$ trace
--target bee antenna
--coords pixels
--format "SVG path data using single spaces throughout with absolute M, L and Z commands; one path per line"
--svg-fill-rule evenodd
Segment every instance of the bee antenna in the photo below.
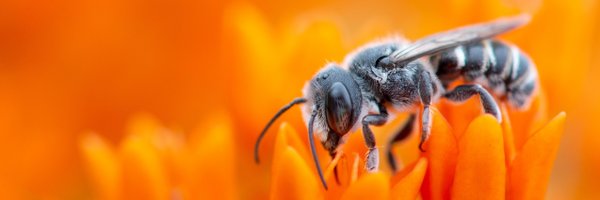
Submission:
M 260 134 L 255 144 L 254 152 L 255 162 L 258 164 L 260 162 L 258 152 L 260 143 L 262 140 L 267 131 L 277 118 L 292 107 L 293 106 L 297 104 L 305 103 L 307 100 L 304 98 L 297 98 L 285 106 L 280 109 L 270 120 Z
M 313 131 L 314 119 L 316 115 L 316 112 L 313 111 L 308 124 L 308 136 L 310 147 L 312 154 L 316 167 L 320 179 L 326 191 L 327 189 L 328 191 L 328 187 L 323 175 L 323 173 L 321 167 L 319 163 L 318 157 L 316 152 L 314 143 L 313 139 L 314 136 Z

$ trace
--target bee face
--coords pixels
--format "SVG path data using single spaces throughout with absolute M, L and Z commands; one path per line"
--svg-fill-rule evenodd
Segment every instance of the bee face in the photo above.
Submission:
M 330 138 L 335 138 L 329 134 L 334 134 L 338 136 L 342 136 L 349 132 L 357 121 L 362 107 L 362 97 L 360 88 L 348 71 L 342 69 L 338 66 L 334 64 L 330 64 L 314 76 L 305 91 L 305 95 L 308 101 L 304 110 L 306 116 L 310 116 L 313 112 L 315 115 L 315 129 L 321 137 L 321 141 L 325 142 Z

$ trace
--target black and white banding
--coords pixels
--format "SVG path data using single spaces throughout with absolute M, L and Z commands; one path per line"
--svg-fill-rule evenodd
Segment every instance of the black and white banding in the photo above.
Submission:
M 430 60 L 434 66 L 436 74 L 448 91 L 450 83 L 462 78 L 468 83 L 474 83 L 479 84 L 491 90 L 494 95 L 501 98 L 506 97 L 512 106 L 518 108 L 526 107 L 536 87 L 537 73 L 530 59 L 514 45 L 509 45 L 503 42 L 496 40 L 484 40 L 470 43 L 446 50 L 440 52 L 430 57 Z

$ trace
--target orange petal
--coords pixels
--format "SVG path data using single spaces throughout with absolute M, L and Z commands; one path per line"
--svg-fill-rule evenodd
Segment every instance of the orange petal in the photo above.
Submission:
M 306 78 L 313 76 L 315 72 L 325 65 L 324 60 L 341 61 L 348 52 L 345 48 L 344 42 L 342 38 L 343 34 L 341 31 L 340 24 L 330 20 L 312 20 L 302 26 L 305 26 L 298 35 L 298 26 L 290 26 L 288 31 L 295 33 L 286 36 L 292 36 L 282 41 L 288 44 L 279 49 L 276 49 L 277 53 L 283 54 L 282 57 L 286 57 L 282 66 L 303 66 L 301 70 L 290 68 L 283 69 L 291 69 L 285 78 L 286 84 L 283 84 L 279 87 L 290 88 L 296 88 L 301 89 L 306 81 Z M 287 49 L 288 54 L 284 54 Z
M 80 142 L 80 147 L 88 169 L 95 191 L 100 199 L 105 199 L 109 200 L 118 198 L 120 194 L 121 178 L 120 166 L 117 158 L 110 146 L 101 138 L 94 134 L 87 134 Z
M 351 178 L 351 167 L 352 167 L 347 155 L 342 152 L 336 156 L 336 158 L 331 161 L 325 172 L 325 175 L 329 188 L 326 192 L 325 199 L 339 199 L 343 193 L 351 183 L 350 184 Z M 334 164 L 337 168 L 337 172 L 338 176 L 339 184 L 337 183 L 334 175 L 333 174 Z M 358 155 L 355 156 L 358 158 Z
M 391 150 L 395 156 L 398 168 L 402 169 L 404 165 L 412 162 L 419 159 L 421 156 L 419 149 L 417 147 L 420 141 L 420 132 L 418 127 L 414 124 L 414 128 L 404 140 L 391 146 L 392 147 L 385 146 L 381 147 L 384 153 L 387 148 L 391 148 Z M 404 127 L 409 117 L 409 113 L 404 113 L 399 115 L 392 121 L 387 123 L 386 125 L 382 126 L 383 129 L 379 132 L 380 137 L 376 136 L 378 144 L 388 144 L 390 138 L 400 130 L 400 128 Z M 391 171 L 391 169 L 387 159 L 383 158 L 380 165 L 380 170 L 385 171 Z
M 324 174 L 325 179 L 332 178 L 330 177 L 334 176 L 334 169 L 336 169 L 336 167 L 341 167 L 341 163 L 339 162 L 343 155 L 344 155 L 343 152 L 339 151 L 338 151 L 336 155 L 327 166 L 323 172 Z
M 227 55 L 227 59 L 224 59 L 224 66 L 236 66 L 229 74 L 229 81 L 232 85 L 229 96 L 235 99 L 246 99 L 243 101 L 232 101 L 232 111 L 238 116 L 261 116 L 259 117 L 246 117 L 243 122 L 249 127 L 253 127 L 257 134 L 261 127 L 265 122 L 264 116 L 271 116 L 281 105 L 285 105 L 287 98 L 270 98 L 270 95 L 263 94 L 278 94 L 282 97 L 291 97 L 290 92 L 295 92 L 300 90 L 291 90 L 283 84 L 272 84 L 275 83 L 286 83 L 284 70 L 279 53 L 276 39 L 273 35 L 273 30 L 266 17 L 256 6 L 245 2 L 235 2 L 227 6 L 224 10 L 223 20 L 224 36 L 228 40 L 223 40 L 225 49 L 229 49 Z M 249 134 L 241 134 L 238 136 L 250 141 L 255 140 L 257 135 Z M 255 91 L 262 91 L 265 93 L 260 94 Z
M 360 157 L 360 159 L 364 159 L 365 154 L 366 156 L 367 148 L 364 139 L 362 131 L 362 128 L 359 128 L 358 130 L 352 133 L 348 133 L 350 134 L 346 142 L 343 146 L 343 148 L 344 152 L 349 153 L 357 153 Z M 378 132 L 373 131 L 376 136 Z M 379 154 L 382 155 L 384 154 Z
M 294 129 L 285 121 L 280 127 L 276 140 L 275 145 L 272 166 L 271 170 L 272 170 L 271 174 L 275 174 L 275 170 L 279 170 L 275 165 L 279 164 L 282 157 L 281 155 L 288 147 L 292 147 L 301 157 L 308 165 L 314 176 L 318 177 L 318 173 L 314 164 L 313 160 L 312 155 L 309 154 L 307 149 L 304 143 L 300 139 L 298 135 Z M 318 154 L 320 162 L 325 178 L 330 189 L 334 188 L 336 184 L 334 177 L 331 175 L 333 171 L 333 164 L 338 164 L 330 160 L 329 155 L 327 155 L 318 141 L 315 145 L 318 150 L 322 148 L 324 152 L 318 151 L 320 153 Z
M 448 199 L 450 196 L 450 189 L 454 175 L 454 170 L 456 162 L 457 150 L 457 144 L 454 133 L 453 135 L 447 121 L 436 109 L 432 109 L 432 118 L 433 122 L 430 136 L 428 140 L 425 144 L 426 151 L 424 155 L 428 160 L 428 167 L 424 182 L 423 181 L 422 194 L 425 199 Z
M 305 145 L 301 140 L 296 132 L 289 123 L 283 122 L 280 126 L 279 130 L 276 137 L 273 159 L 273 164 L 278 162 L 274 160 L 281 156 L 277 155 L 280 154 L 289 146 L 295 149 L 300 155 L 304 160 L 312 160 L 312 157 L 309 157 L 309 155 Z
M 274 165 L 273 176 L 271 183 L 271 199 L 323 199 L 322 187 L 318 179 L 309 166 L 293 148 L 288 146 L 280 155 L 281 157 L 275 159 L 279 161 Z
M 360 159 L 359 155 L 355 153 L 353 155 L 354 160 L 352 166 L 351 174 L 350 183 L 351 184 L 357 181 L 359 173 Z
M 210 115 L 213 116 L 212 121 L 208 122 L 206 128 L 202 129 L 200 133 L 193 135 L 191 143 L 190 172 L 186 180 L 186 186 L 189 190 L 190 199 L 236 199 L 236 185 L 235 181 L 236 177 L 235 163 L 236 155 L 235 157 L 236 146 L 234 142 L 234 132 L 232 128 L 231 120 L 226 114 L 220 113 Z
M 172 191 L 173 195 L 181 195 L 180 187 L 186 176 L 188 176 L 185 170 L 186 170 L 189 158 L 189 155 L 185 145 L 185 136 L 179 132 L 163 131 L 155 136 L 157 148 L 159 155 L 162 159 L 165 170 L 168 178 L 168 183 L 178 191 Z
M 161 126 L 157 119 L 150 115 L 145 113 L 141 113 L 134 116 L 128 121 L 126 129 L 127 129 L 126 133 L 130 135 L 134 135 L 138 137 L 142 137 L 146 140 L 154 142 L 154 137 L 156 133 L 160 131 L 162 127 Z
M 402 167 L 402 169 L 398 172 L 392 175 L 390 182 L 392 184 L 389 186 L 393 186 L 396 184 L 405 177 L 408 173 L 412 172 L 415 166 L 421 158 L 420 159 L 407 165 Z
M 503 138 L 500 126 L 497 121 L 493 116 L 486 114 L 475 119 L 469 126 L 467 130 L 459 140 L 458 147 L 458 156 L 455 175 L 452 190 L 452 199 L 504 199 L 505 191 L 505 179 L 506 173 Z
M 513 121 L 513 132 L 515 144 L 516 149 L 521 149 L 526 141 L 534 133 L 544 126 L 548 119 L 546 99 L 544 93 L 540 90 L 539 94 L 534 97 L 533 98 L 530 108 L 528 110 L 522 111 L 512 109 L 508 109 L 510 117 Z
M 443 114 L 443 115 L 452 126 L 453 132 L 456 138 L 460 138 L 467 128 L 472 121 L 484 113 L 483 108 L 481 102 L 479 98 L 470 98 L 464 102 L 458 103 L 449 101 L 445 99 L 441 99 L 439 104 L 440 110 Z M 465 84 L 461 81 L 457 81 L 451 85 L 458 85 Z
M 415 199 L 418 197 L 421 186 L 423 182 L 424 177 L 427 170 L 427 158 L 420 158 L 411 168 L 407 167 L 392 178 L 393 183 L 395 178 L 399 181 L 393 185 L 391 192 L 394 199 Z
M 329 164 L 326 171 L 325 170 L 325 175 L 329 189 L 326 192 L 325 199 L 340 199 L 343 194 L 346 190 L 356 179 L 352 180 L 353 176 L 357 176 L 358 169 L 358 164 L 359 156 L 355 153 L 351 154 L 352 156 L 348 157 L 344 152 L 340 152 Z M 339 183 L 337 183 L 333 174 L 333 168 L 334 164 L 337 168 Z M 350 161 L 354 162 L 356 163 L 350 163 Z
M 169 197 L 166 174 L 158 153 L 153 145 L 147 139 L 136 135 L 129 135 L 125 140 L 121 147 L 120 151 L 123 173 L 123 193 L 125 199 L 165 199 Z
M 506 104 L 503 103 L 499 106 L 501 106 L 502 119 L 502 124 L 501 124 L 503 132 L 504 145 L 505 155 L 505 162 L 506 166 L 510 166 L 510 164 L 514 158 L 516 151 L 514 141 L 514 136 L 512 130 L 511 122 L 506 108 Z
M 525 144 L 523 148 L 515 158 L 510 168 L 509 175 L 509 181 L 507 194 L 510 199 L 544 199 L 549 180 L 550 175 L 552 168 L 564 129 L 566 114 L 563 112 L 559 114 L 541 130 L 533 135 Z
M 182 133 L 175 133 L 163 127 L 158 120 L 151 115 L 143 113 L 132 116 L 127 125 L 127 132 L 128 136 L 137 138 L 145 143 L 149 144 L 149 145 L 157 155 L 165 174 L 166 180 L 169 185 L 179 184 L 183 176 L 187 176 L 182 171 L 185 166 L 185 159 L 183 154 L 184 138 Z
M 389 183 L 388 179 L 383 173 L 379 172 L 380 173 L 367 173 L 360 177 L 357 182 L 356 182 L 349 187 L 342 197 L 343 200 L 350 200 L 355 199 L 359 200 L 368 199 L 389 199 L 390 194 Z

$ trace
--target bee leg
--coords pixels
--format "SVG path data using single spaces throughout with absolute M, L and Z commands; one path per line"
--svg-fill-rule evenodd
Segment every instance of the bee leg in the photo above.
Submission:
M 492 115 L 500 122 L 502 118 L 498 105 L 490 93 L 480 85 L 476 84 L 468 84 L 466 85 L 462 85 L 458 86 L 448 93 L 444 94 L 444 97 L 454 102 L 462 102 L 468 99 L 474 95 L 478 93 L 480 100 L 485 112 Z
M 377 149 L 374 135 L 369 126 L 370 125 L 380 126 L 387 122 L 388 117 L 388 113 L 385 109 L 381 110 L 382 106 L 380 106 L 380 114 L 370 114 L 365 116 L 362 121 L 363 127 L 363 135 L 368 149 L 366 157 L 366 162 L 365 167 L 368 172 L 376 172 L 379 167 L 379 153 Z
M 421 117 L 421 139 L 419 145 L 419 149 L 424 153 L 423 145 L 429 136 L 430 133 L 431 123 L 432 125 L 430 113 L 431 98 L 434 92 L 434 83 L 429 72 L 423 69 L 419 74 L 418 79 L 418 87 L 420 99 L 423 106 L 423 109 Z
M 394 144 L 401 141 L 405 139 L 409 136 L 412 131 L 414 126 L 414 122 L 416 118 L 416 114 L 415 113 L 411 113 L 408 118 L 402 126 L 401 124 L 399 131 L 396 132 L 392 137 L 387 147 L 387 155 L 388 161 L 393 172 L 397 172 L 398 168 L 398 166 L 394 155 L 392 151 L 392 148 Z

